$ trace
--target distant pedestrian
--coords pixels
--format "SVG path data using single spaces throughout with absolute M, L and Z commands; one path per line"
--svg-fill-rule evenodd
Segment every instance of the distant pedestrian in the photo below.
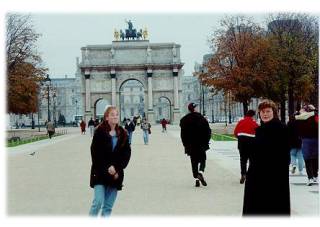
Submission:
M 162 132 L 167 132 L 167 127 L 165 126 L 169 123 L 168 122 L 164 117 L 160 122 L 162 126 Z
M 134 120 L 130 120 L 129 117 L 126 121 L 125 128 L 126 129 L 128 133 L 129 142 L 130 146 L 132 141 L 132 136 L 135 129 L 135 125 L 133 121 Z
M 93 119 L 91 117 L 90 120 L 88 122 L 88 128 L 90 129 L 90 133 L 91 137 L 93 136 L 94 126 L 95 128 L 95 123 Z
M 134 115 L 131 119 L 132 122 L 133 120 L 134 125 L 137 125 L 137 117 L 135 116 Z
M 51 121 L 47 121 L 46 125 L 47 129 L 47 132 L 50 139 L 51 139 L 55 132 L 55 128 L 53 122 Z
M 261 120 L 261 125 L 256 129 L 255 140 L 255 146 L 253 151 L 249 158 L 250 162 L 246 177 L 244 194 L 243 211 L 243 216 L 252 215 L 290 215 L 290 203 L 289 176 L 290 150 L 287 126 L 278 119 L 278 113 L 276 105 L 272 100 L 263 100 L 258 106 L 259 115 Z
M 137 118 L 137 126 L 140 126 L 141 122 L 141 119 L 140 114 Z
M 304 161 L 301 148 L 302 146 L 302 142 L 300 137 L 298 134 L 297 121 L 296 123 L 295 116 L 290 116 L 287 124 L 288 128 L 290 145 L 291 165 L 291 173 L 294 174 L 295 174 L 297 166 L 297 162 L 300 175 L 302 175 L 302 173 L 304 166 Z
M 244 118 L 238 122 L 234 130 L 234 134 L 238 139 L 238 148 L 240 156 L 240 163 L 241 173 L 240 184 L 242 184 L 245 182 L 247 171 L 247 164 L 250 155 L 253 151 L 255 132 L 258 125 L 254 119 L 252 118 L 256 115 L 254 110 L 248 110 Z
M 124 175 L 124 171 L 130 159 L 131 153 L 131 149 L 128 140 L 127 132 L 119 125 L 119 113 L 116 107 L 111 106 L 106 109 L 104 116 L 104 120 L 95 130 L 91 145 L 91 155 L 92 161 L 90 179 L 90 187 L 94 188 L 94 196 L 91 208 L 89 214 L 91 216 L 97 216 L 101 209 L 101 215 L 106 217 L 110 215 L 117 196 L 117 191 L 122 190 Z
M 296 115 L 296 120 L 298 128 L 298 133 L 302 140 L 302 151 L 305 163 L 307 175 L 308 175 L 308 180 L 307 185 L 310 186 L 314 183 L 318 183 L 319 156 L 318 133 L 319 135 L 318 128 L 318 114 L 316 109 L 313 105 L 309 104 L 304 106 L 300 111 L 300 115 Z
M 84 135 L 86 131 L 86 124 L 84 120 L 81 120 L 80 125 L 81 130 L 81 134 L 83 134 Z
M 197 106 L 195 103 L 190 103 L 188 106 L 189 113 L 183 117 L 180 121 L 181 133 L 181 139 L 185 149 L 185 153 L 190 157 L 192 169 L 193 176 L 196 180 L 195 186 L 199 187 L 201 182 L 203 186 L 207 186 L 207 183 L 204 178 L 204 174 L 206 162 L 206 152 L 209 148 L 209 142 L 211 138 L 211 130 L 208 121 L 196 110 Z
M 143 134 L 144 144 L 147 145 L 148 145 L 149 141 L 149 134 L 151 134 L 151 125 L 147 120 L 146 118 L 143 118 L 141 125 L 141 130 L 142 128 Z

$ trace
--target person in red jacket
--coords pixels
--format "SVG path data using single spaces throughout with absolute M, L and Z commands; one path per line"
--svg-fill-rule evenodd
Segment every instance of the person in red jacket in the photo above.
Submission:
M 240 184 L 242 184 L 245 182 L 247 170 L 247 164 L 249 157 L 250 154 L 253 147 L 254 139 L 255 135 L 255 131 L 258 126 L 256 122 L 253 118 L 255 114 L 255 110 L 248 110 L 246 114 L 245 115 L 244 119 L 240 120 L 236 126 L 234 131 L 234 135 L 238 138 L 238 147 L 240 155 L 240 161 L 241 173 Z
M 164 117 L 160 122 L 162 126 L 162 132 L 167 132 L 167 130 L 166 126 L 168 123 L 166 119 Z

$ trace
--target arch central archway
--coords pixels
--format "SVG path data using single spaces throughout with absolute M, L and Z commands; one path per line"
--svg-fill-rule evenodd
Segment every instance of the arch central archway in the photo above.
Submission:
M 172 123 L 172 103 L 170 99 L 168 97 L 164 96 L 160 96 L 158 99 L 157 103 L 155 104 L 156 116 L 157 122 L 164 118 L 167 120 L 169 120 L 170 123 Z
M 125 118 L 131 118 L 140 116 L 141 117 L 145 117 L 145 99 L 146 101 L 145 94 L 145 89 L 143 83 L 137 79 L 130 78 L 122 82 L 122 83 L 119 88 L 119 102 L 120 118 L 122 122 Z

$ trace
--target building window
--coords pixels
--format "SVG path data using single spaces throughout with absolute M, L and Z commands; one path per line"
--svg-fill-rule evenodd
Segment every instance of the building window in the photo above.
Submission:
M 162 109 L 163 108 L 159 107 L 159 116 L 162 116 Z
M 134 116 L 134 108 L 131 108 L 131 116 Z

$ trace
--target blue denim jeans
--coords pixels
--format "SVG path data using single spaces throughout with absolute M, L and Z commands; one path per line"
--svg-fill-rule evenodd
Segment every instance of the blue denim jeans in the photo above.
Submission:
M 132 133 L 132 131 L 128 131 L 128 136 L 129 144 L 131 144 L 132 138 L 133 131 Z
M 94 129 L 94 126 L 92 125 L 89 126 L 90 130 L 90 134 L 92 138 L 93 135 Z
M 117 193 L 117 189 L 112 187 L 101 185 L 95 185 L 94 188 L 94 197 L 90 210 L 89 215 L 92 216 L 98 216 L 100 210 L 102 210 L 101 215 L 106 217 L 110 216 L 112 209 L 113 206 L 116 199 Z
M 144 143 L 147 144 L 148 144 L 148 140 L 149 134 L 148 130 L 143 130 L 143 135 Z
M 304 161 L 303 157 L 302 150 L 298 148 L 293 148 L 290 150 L 291 160 L 291 165 L 292 165 L 296 166 L 297 164 L 296 160 L 298 160 L 298 168 L 300 172 L 303 170 L 304 165 Z

